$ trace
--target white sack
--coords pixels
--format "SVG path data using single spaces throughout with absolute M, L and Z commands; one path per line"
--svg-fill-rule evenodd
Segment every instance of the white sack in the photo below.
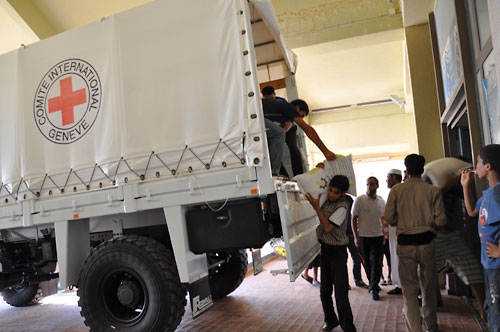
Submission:
M 446 176 L 454 174 L 458 176 L 461 169 L 467 169 L 472 167 L 472 164 L 462 160 L 455 158 L 450 157 L 446 157 L 427 163 L 424 167 L 424 172 L 422 177 L 425 181 L 427 177 L 433 185 L 442 188 L 446 183 Z
M 354 171 L 352 163 L 352 155 L 345 157 L 337 156 L 336 160 L 324 162 L 324 168 L 316 168 L 306 173 L 295 176 L 294 178 L 299 184 L 300 189 L 304 193 L 309 193 L 316 198 L 321 194 L 323 202 L 326 197 L 329 183 L 332 178 L 336 175 L 345 175 L 349 180 L 349 188 L 348 193 L 352 195 L 356 196 L 356 188 Z

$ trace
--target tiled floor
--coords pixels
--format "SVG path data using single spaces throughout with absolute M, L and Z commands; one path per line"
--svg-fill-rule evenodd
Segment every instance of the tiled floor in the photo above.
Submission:
M 177 331 L 219 332 L 224 331 L 238 332 L 251 331 L 302 331 L 319 331 L 323 322 L 323 318 L 318 288 L 309 284 L 302 279 L 290 284 L 288 277 L 284 275 L 272 276 L 268 270 L 286 268 L 285 259 L 278 258 L 270 261 L 264 265 L 264 271 L 256 276 L 249 274 L 240 287 L 229 296 L 217 302 L 211 310 L 195 320 L 191 319 L 191 311 L 188 307 Z M 0 332 L 30 332 L 34 331 L 79 332 L 88 331 L 80 315 L 75 292 L 63 292 L 47 298 L 40 305 L 24 308 L 13 308 L 0 301 Z M 354 288 L 350 293 L 350 299 L 356 326 L 359 331 L 405 331 L 405 324 L 401 314 L 402 304 L 402 296 L 389 296 L 384 293 L 393 286 L 383 287 L 381 302 L 372 301 L 365 289 Z M 439 309 L 438 319 L 441 331 L 464 331 L 471 332 L 480 331 L 462 298 L 444 295 L 445 306 Z M 334 331 L 342 331 L 339 327 Z

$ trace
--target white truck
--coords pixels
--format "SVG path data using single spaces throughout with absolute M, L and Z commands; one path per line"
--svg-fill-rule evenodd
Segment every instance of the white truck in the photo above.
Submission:
M 212 299 L 230 294 L 242 282 L 247 268 L 246 248 L 259 248 L 271 238 L 283 236 L 287 253 L 288 273 L 292 282 L 319 251 L 315 233 L 316 215 L 293 182 L 286 182 L 271 176 L 256 65 L 270 61 L 285 61 L 290 73 L 295 71 L 295 57 L 284 44 L 269 0 L 158 0 L 74 30 L 66 32 L 0 56 L 0 133 L 0 162 L 2 177 L 0 196 L 0 289 L 5 300 L 15 306 L 27 305 L 40 299 L 40 284 L 59 277 L 59 287 L 77 286 L 82 315 L 92 331 L 174 331 L 184 314 L 188 290 L 194 317 L 210 307 Z

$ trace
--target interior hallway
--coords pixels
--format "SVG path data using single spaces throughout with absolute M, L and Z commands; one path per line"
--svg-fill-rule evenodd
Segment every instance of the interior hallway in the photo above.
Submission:
M 177 330 L 187 332 L 217 332 L 228 331 L 235 332 L 256 331 L 291 332 L 295 331 L 306 332 L 322 331 L 323 317 L 319 295 L 319 288 L 312 286 L 301 278 L 294 283 L 290 283 L 286 275 L 271 276 L 269 270 L 286 268 L 286 261 L 282 258 L 276 258 L 265 263 L 263 272 L 254 277 L 251 269 L 241 286 L 229 296 L 217 302 L 212 309 L 194 321 L 191 316 L 191 310 L 187 309 L 182 321 Z M 89 330 L 84 324 L 77 305 L 78 299 L 74 291 L 60 293 L 44 299 L 41 304 L 32 307 L 18 308 L 11 307 L 0 301 L 0 331 L 5 332 L 39 332 L 43 331 L 60 332 L 85 332 Z M 367 290 L 353 287 L 350 293 L 350 300 L 357 329 L 364 332 L 373 331 L 405 331 L 405 323 L 401 313 L 403 304 L 402 295 L 390 296 L 385 293 L 393 286 L 383 287 L 380 301 L 376 302 L 371 299 Z M 441 331 L 458 331 L 477 332 L 481 330 L 461 297 L 443 295 L 445 305 L 438 310 L 439 324 Z M 333 331 L 341 331 L 339 326 Z

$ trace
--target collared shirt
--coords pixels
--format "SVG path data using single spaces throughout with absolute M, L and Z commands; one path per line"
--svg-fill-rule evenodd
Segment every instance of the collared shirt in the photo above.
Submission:
M 384 213 L 384 209 L 385 203 L 382 197 L 378 196 L 374 199 L 365 193 L 364 195 L 358 196 L 355 201 L 353 207 L 352 216 L 358 216 L 357 226 L 358 224 L 358 233 L 360 237 L 378 237 L 383 235 L 382 223 L 381 219 Z
M 420 234 L 429 231 L 436 233 L 436 226 L 441 227 L 445 225 L 447 221 L 441 193 L 438 188 L 424 182 L 419 178 L 410 177 L 406 182 L 395 185 L 391 190 L 385 207 L 384 218 L 391 226 L 397 226 L 396 231 L 397 234 Z

